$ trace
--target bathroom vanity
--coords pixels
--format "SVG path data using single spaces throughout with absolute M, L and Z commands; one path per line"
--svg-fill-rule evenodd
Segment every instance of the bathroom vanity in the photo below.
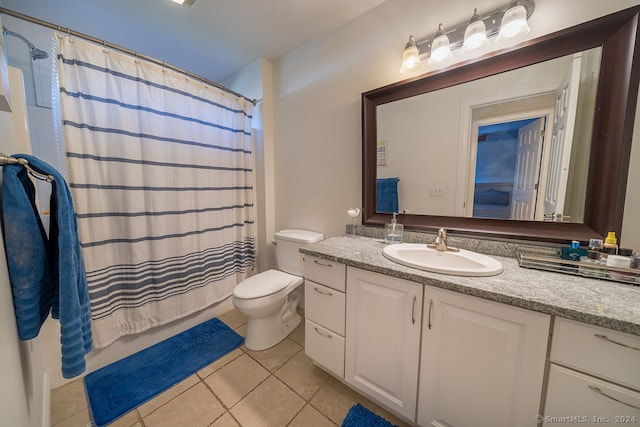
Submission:
M 521 268 L 513 257 L 494 256 L 503 264 L 503 273 L 489 277 L 462 277 L 426 272 L 395 263 L 381 255 L 385 245 L 381 240 L 363 237 L 341 236 L 303 247 L 305 274 L 306 353 L 315 363 L 358 391 L 405 419 L 420 426 L 515 426 L 549 425 L 575 417 L 572 421 L 601 425 L 619 424 L 640 425 L 640 287 L 599 280 Z

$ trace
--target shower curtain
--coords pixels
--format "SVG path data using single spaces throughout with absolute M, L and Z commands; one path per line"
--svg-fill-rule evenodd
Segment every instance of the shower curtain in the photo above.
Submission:
M 120 337 L 164 324 L 200 310 L 229 296 L 234 286 L 248 275 L 255 265 L 254 214 L 253 208 L 251 126 L 252 103 L 155 64 L 66 35 L 58 34 L 54 82 L 58 87 L 60 131 L 66 152 L 66 167 L 78 222 L 79 235 L 86 266 L 91 305 L 92 326 L 95 347 L 105 347 Z

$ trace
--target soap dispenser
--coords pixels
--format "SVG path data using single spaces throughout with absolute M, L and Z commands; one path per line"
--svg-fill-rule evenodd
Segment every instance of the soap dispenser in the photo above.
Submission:
M 385 224 L 385 235 L 384 239 L 385 243 L 393 244 L 394 243 L 402 243 L 403 239 L 403 224 L 397 223 L 397 213 L 393 212 L 393 217 L 391 223 Z

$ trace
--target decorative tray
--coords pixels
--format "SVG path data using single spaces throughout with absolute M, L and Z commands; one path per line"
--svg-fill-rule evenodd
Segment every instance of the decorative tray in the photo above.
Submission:
M 629 284 L 640 285 L 640 270 L 627 268 L 616 267 L 614 268 L 604 265 L 587 262 L 573 261 L 560 258 L 558 250 L 551 248 L 522 248 L 518 250 L 517 256 L 518 262 L 520 267 L 537 269 L 605 280 Z

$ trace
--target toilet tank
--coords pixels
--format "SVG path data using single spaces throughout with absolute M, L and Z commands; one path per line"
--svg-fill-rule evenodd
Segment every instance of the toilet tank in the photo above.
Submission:
M 299 276 L 303 276 L 303 266 L 302 255 L 299 251 L 299 248 L 307 244 L 317 242 L 324 239 L 324 234 L 312 231 L 296 229 L 286 229 L 275 233 L 275 237 L 276 249 L 275 247 L 277 268 L 282 271 Z

